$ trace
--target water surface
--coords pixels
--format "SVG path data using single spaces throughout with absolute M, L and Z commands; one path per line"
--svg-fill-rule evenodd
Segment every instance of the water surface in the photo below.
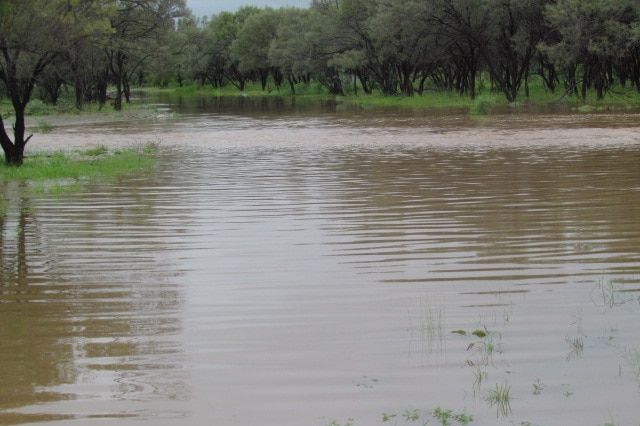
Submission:
M 117 424 L 270 425 L 384 424 L 382 413 L 396 414 L 397 424 L 404 424 L 403 414 L 417 410 L 424 423 L 436 407 L 472 414 L 476 424 L 596 425 L 605 423 L 638 424 L 640 391 L 640 334 L 637 324 L 640 307 L 640 146 L 638 113 L 581 114 L 517 111 L 476 119 L 461 111 L 362 110 L 331 103 L 310 108 L 285 102 L 277 106 L 206 99 L 194 104 L 175 102 L 163 104 L 164 111 L 151 118 L 129 117 L 111 122 L 59 121 L 54 133 L 34 137 L 32 150 L 159 142 L 159 164 L 151 173 L 91 184 L 81 193 L 60 196 L 30 192 L 20 183 L 2 184 L 8 212 L 1 221 L 0 352 L 0 424 L 98 424 L 108 420 Z M 504 383 L 510 387 L 512 413 L 503 418 L 486 400 L 491 390 Z M 489 332 L 485 339 L 470 334 L 475 329 Z

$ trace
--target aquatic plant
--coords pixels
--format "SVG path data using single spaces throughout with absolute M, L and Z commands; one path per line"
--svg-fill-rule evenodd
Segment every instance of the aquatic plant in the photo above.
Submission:
M 501 384 L 496 384 L 496 387 L 488 392 L 484 399 L 491 407 L 496 406 L 497 418 L 501 415 L 504 417 L 508 416 L 512 412 L 510 404 L 511 396 L 510 394 L 511 386 L 506 380 Z
M 569 345 L 570 349 L 565 359 L 569 360 L 579 358 L 582 356 L 584 348 L 584 339 L 580 336 L 574 337 L 566 336 L 565 339 Z
M 540 395 L 545 386 L 544 385 L 539 377 L 534 381 L 533 386 L 533 395 Z
M 470 109 L 470 115 L 486 115 L 490 113 L 492 108 L 496 103 L 495 97 L 488 95 L 483 95 L 476 97 L 473 104 Z
M 451 425 L 452 420 L 462 425 L 470 424 L 473 420 L 473 417 L 465 412 L 460 413 L 456 413 L 449 409 L 445 410 L 437 406 L 432 415 L 439 421 L 441 425 L 446 426 Z
M 411 423 L 416 422 L 422 418 L 422 415 L 419 409 L 406 409 L 404 413 L 400 416 L 404 419 L 403 424 Z M 394 421 L 394 425 L 399 425 L 397 420 L 399 416 L 396 414 L 382 413 L 382 422 L 389 422 Z
M 344 423 L 339 423 L 338 421 L 334 419 L 334 420 L 324 426 L 353 426 L 354 422 L 353 424 L 354 420 L 353 419 L 349 419 L 343 424 Z
M 493 357 L 495 353 L 502 353 L 502 346 L 501 335 L 498 335 L 498 341 L 494 341 L 494 333 L 490 332 L 484 332 L 479 335 L 484 335 L 482 340 L 469 344 L 466 351 L 474 350 L 471 356 L 468 357 L 466 361 L 467 365 L 473 366 L 478 365 L 484 365 L 493 364 Z
M 597 293 L 603 305 L 611 309 L 616 306 L 625 304 L 631 301 L 636 300 L 630 294 L 625 292 L 622 287 L 611 280 L 605 280 L 604 278 L 600 278 L 595 284 L 593 291 Z M 592 294 L 592 300 L 595 304 L 599 303 L 594 299 Z M 639 297 L 638 301 L 640 301 Z
M 444 308 L 443 310 L 444 301 L 434 302 L 429 298 L 422 298 L 420 308 L 420 318 L 418 328 L 420 333 L 423 353 L 427 345 L 429 354 L 435 350 L 443 351 L 444 333 Z M 415 329 L 409 316 L 411 332 Z
M 488 380 L 488 375 L 485 369 L 481 365 L 476 365 L 473 373 L 475 378 L 472 387 L 474 399 L 475 399 L 476 395 L 480 393 L 483 383 Z

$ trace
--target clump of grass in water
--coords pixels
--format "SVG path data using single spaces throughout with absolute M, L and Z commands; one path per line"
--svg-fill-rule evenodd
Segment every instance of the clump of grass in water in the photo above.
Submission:
M 422 302 L 421 323 L 421 330 L 423 341 L 428 343 L 430 353 L 435 348 L 442 351 L 443 340 L 444 318 L 442 304 L 432 303 L 432 301 L 428 298 Z
M 544 385 L 539 377 L 534 381 L 533 386 L 533 395 L 540 395 L 545 386 Z
M 437 406 L 432 415 L 439 421 L 442 426 L 448 426 L 452 424 L 451 422 L 452 420 L 462 425 L 466 425 L 473 421 L 473 417 L 465 412 L 460 413 L 456 413 L 451 410 L 445 410 Z
M 470 109 L 470 115 L 485 115 L 489 114 L 496 103 L 496 101 L 494 97 L 487 95 L 483 95 L 476 97 L 473 104 Z
M 501 384 L 496 384 L 496 387 L 488 392 L 484 399 L 492 408 L 495 404 L 497 411 L 497 417 L 503 416 L 504 417 L 508 416 L 512 412 L 510 404 L 510 394 L 511 386 L 506 380 Z
M 570 349 L 565 359 L 569 360 L 581 358 L 584 350 L 584 342 L 583 338 L 579 336 L 575 337 L 566 336 L 565 340 L 569 345 Z
M 476 365 L 473 372 L 474 376 L 474 382 L 472 386 L 474 400 L 475 400 L 476 395 L 480 393 L 482 386 L 488 379 L 488 375 L 485 369 L 481 365 Z
M 611 280 L 606 281 L 604 278 L 601 278 L 595 283 L 594 291 L 598 292 L 604 306 L 612 309 L 616 306 L 622 305 L 634 300 L 634 298 L 625 292 L 621 285 L 617 285 Z M 594 305 L 596 302 L 594 299 Z
M 493 355 L 496 353 L 502 353 L 502 346 L 501 335 L 498 335 L 498 341 L 494 341 L 494 332 L 490 332 L 485 329 L 485 331 L 477 330 L 472 333 L 478 337 L 481 337 L 482 340 L 468 344 L 467 351 L 474 349 L 474 352 L 466 360 L 467 365 L 472 366 L 493 364 Z M 474 357 L 476 355 L 479 357 Z

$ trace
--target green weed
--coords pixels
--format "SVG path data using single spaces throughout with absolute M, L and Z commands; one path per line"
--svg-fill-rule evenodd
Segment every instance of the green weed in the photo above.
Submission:
M 405 424 L 412 423 L 419 421 L 422 417 L 420 410 L 416 409 L 406 409 L 404 413 L 401 416 L 402 417 L 401 424 Z M 394 413 L 395 414 L 382 413 L 382 422 L 393 422 L 394 425 L 397 426 L 399 417 L 401 417 Z
M 542 393 L 542 389 L 544 389 L 544 384 L 540 378 L 537 378 L 533 383 L 533 394 L 535 395 L 539 395 Z
M 354 420 L 353 419 L 349 419 L 343 424 L 344 423 L 340 423 L 336 420 L 333 420 L 333 421 L 325 425 L 326 426 L 353 426 L 354 422 L 353 424 Z
M 97 156 L 105 154 L 108 152 L 108 148 L 106 146 L 102 145 L 101 146 L 85 150 L 80 152 L 81 155 L 92 156 L 94 157 Z
M 494 340 L 494 333 L 486 331 L 478 334 L 481 336 L 484 335 L 481 341 L 470 343 L 467 348 L 467 352 L 473 350 L 472 355 L 467 358 L 466 363 L 471 366 L 493 364 L 493 357 L 495 353 L 503 353 L 501 335 L 498 335 L 498 340 Z
M 474 399 L 475 399 L 476 395 L 480 393 L 482 386 L 488 379 L 488 375 L 485 369 L 481 365 L 476 365 L 473 372 L 474 376 L 474 382 L 472 386 Z
M 47 121 L 43 119 L 39 119 L 37 125 L 34 129 L 35 132 L 42 133 L 50 133 L 54 130 L 54 126 Z
M 432 415 L 439 421 L 442 426 L 448 426 L 452 424 L 451 422 L 454 421 L 462 425 L 467 425 L 473 421 L 473 417 L 465 412 L 460 413 L 456 413 L 451 410 L 445 410 L 437 406 Z
M 533 395 L 540 395 L 545 386 L 544 385 L 543 383 L 542 383 L 540 378 L 538 378 L 534 381 L 533 386 Z
M 512 412 L 510 404 L 511 397 L 510 393 L 511 387 L 506 380 L 501 384 L 496 384 L 496 387 L 488 392 L 484 399 L 491 407 L 496 406 L 497 417 L 503 416 L 504 417 L 508 416 Z
M 470 115 L 485 115 L 489 114 L 494 106 L 498 103 L 495 96 L 489 95 L 483 95 L 476 97 L 473 104 L 470 109 Z
M 377 384 L 378 380 L 377 378 L 371 378 L 367 376 L 363 376 L 361 381 L 355 385 L 358 387 L 362 387 L 370 389 L 374 387 L 375 384 Z

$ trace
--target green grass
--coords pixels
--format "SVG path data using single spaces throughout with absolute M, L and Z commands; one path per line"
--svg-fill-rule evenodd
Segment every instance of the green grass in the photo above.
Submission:
M 509 104 L 502 92 L 490 90 L 486 76 L 477 83 L 477 95 L 475 99 L 454 92 L 433 87 L 426 87 L 422 94 L 406 95 L 386 95 L 374 90 L 372 94 L 366 94 L 359 88 L 357 96 L 348 84 L 344 86 L 348 93 L 344 96 L 334 96 L 329 94 L 326 88 L 315 82 L 296 85 L 295 98 L 324 99 L 335 99 L 342 103 L 355 104 L 364 108 L 381 107 L 432 108 L 467 108 L 472 115 L 480 115 L 491 114 L 494 107 L 505 106 Z M 596 101 L 595 92 L 589 91 L 585 100 L 573 95 L 566 96 L 564 88 L 560 86 L 553 92 L 544 87 L 540 79 L 532 76 L 529 85 L 529 97 L 525 96 L 523 88 L 515 104 L 547 104 L 560 102 L 567 105 L 578 112 L 584 112 L 640 108 L 640 94 L 632 87 L 615 87 L 606 94 L 604 100 Z M 204 95 L 225 97 L 242 95 L 254 98 L 275 97 L 288 97 L 292 95 L 288 84 L 283 84 L 278 91 L 272 82 L 268 83 L 268 89 L 263 91 L 259 83 L 248 82 L 244 91 L 239 91 L 235 86 L 228 84 L 220 88 L 214 88 L 210 85 L 201 86 L 188 85 L 166 89 L 147 88 L 143 90 L 150 92 L 162 92 L 178 94 L 184 96 L 200 96 Z
M 496 387 L 488 392 L 484 398 L 491 407 L 496 406 L 497 418 L 501 415 L 504 417 L 508 416 L 512 412 L 510 404 L 511 397 L 510 394 L 511 386 L 506 380 L 501 384 L 496 384 Z
M 453 410 L 446 410 L 438 407 L 433 411 L 433 416 L 439 421 L 441 425 L 446 426 L 452 425 L 452 420 L 462 425 L 466 425 L 473 422 L 473 417 L 465 412 L 457 413 L 453 412 Z
M 8 181 L 25 181 L 31 183 L 33 188 L 39 191 L 45 191 L 49 188 L 67 187 L 71 189 L 84 182 L 99 177 L 115 177 L 150 168 L 154 163 L 155 146 L 147 145 L 108 152 L 105 146 L 72 153 L 61 152 L 41 153 L 25 156 L 24 164 L 20 167 L 10 166 L 3 162 L 0 165 L 0 183 Z

